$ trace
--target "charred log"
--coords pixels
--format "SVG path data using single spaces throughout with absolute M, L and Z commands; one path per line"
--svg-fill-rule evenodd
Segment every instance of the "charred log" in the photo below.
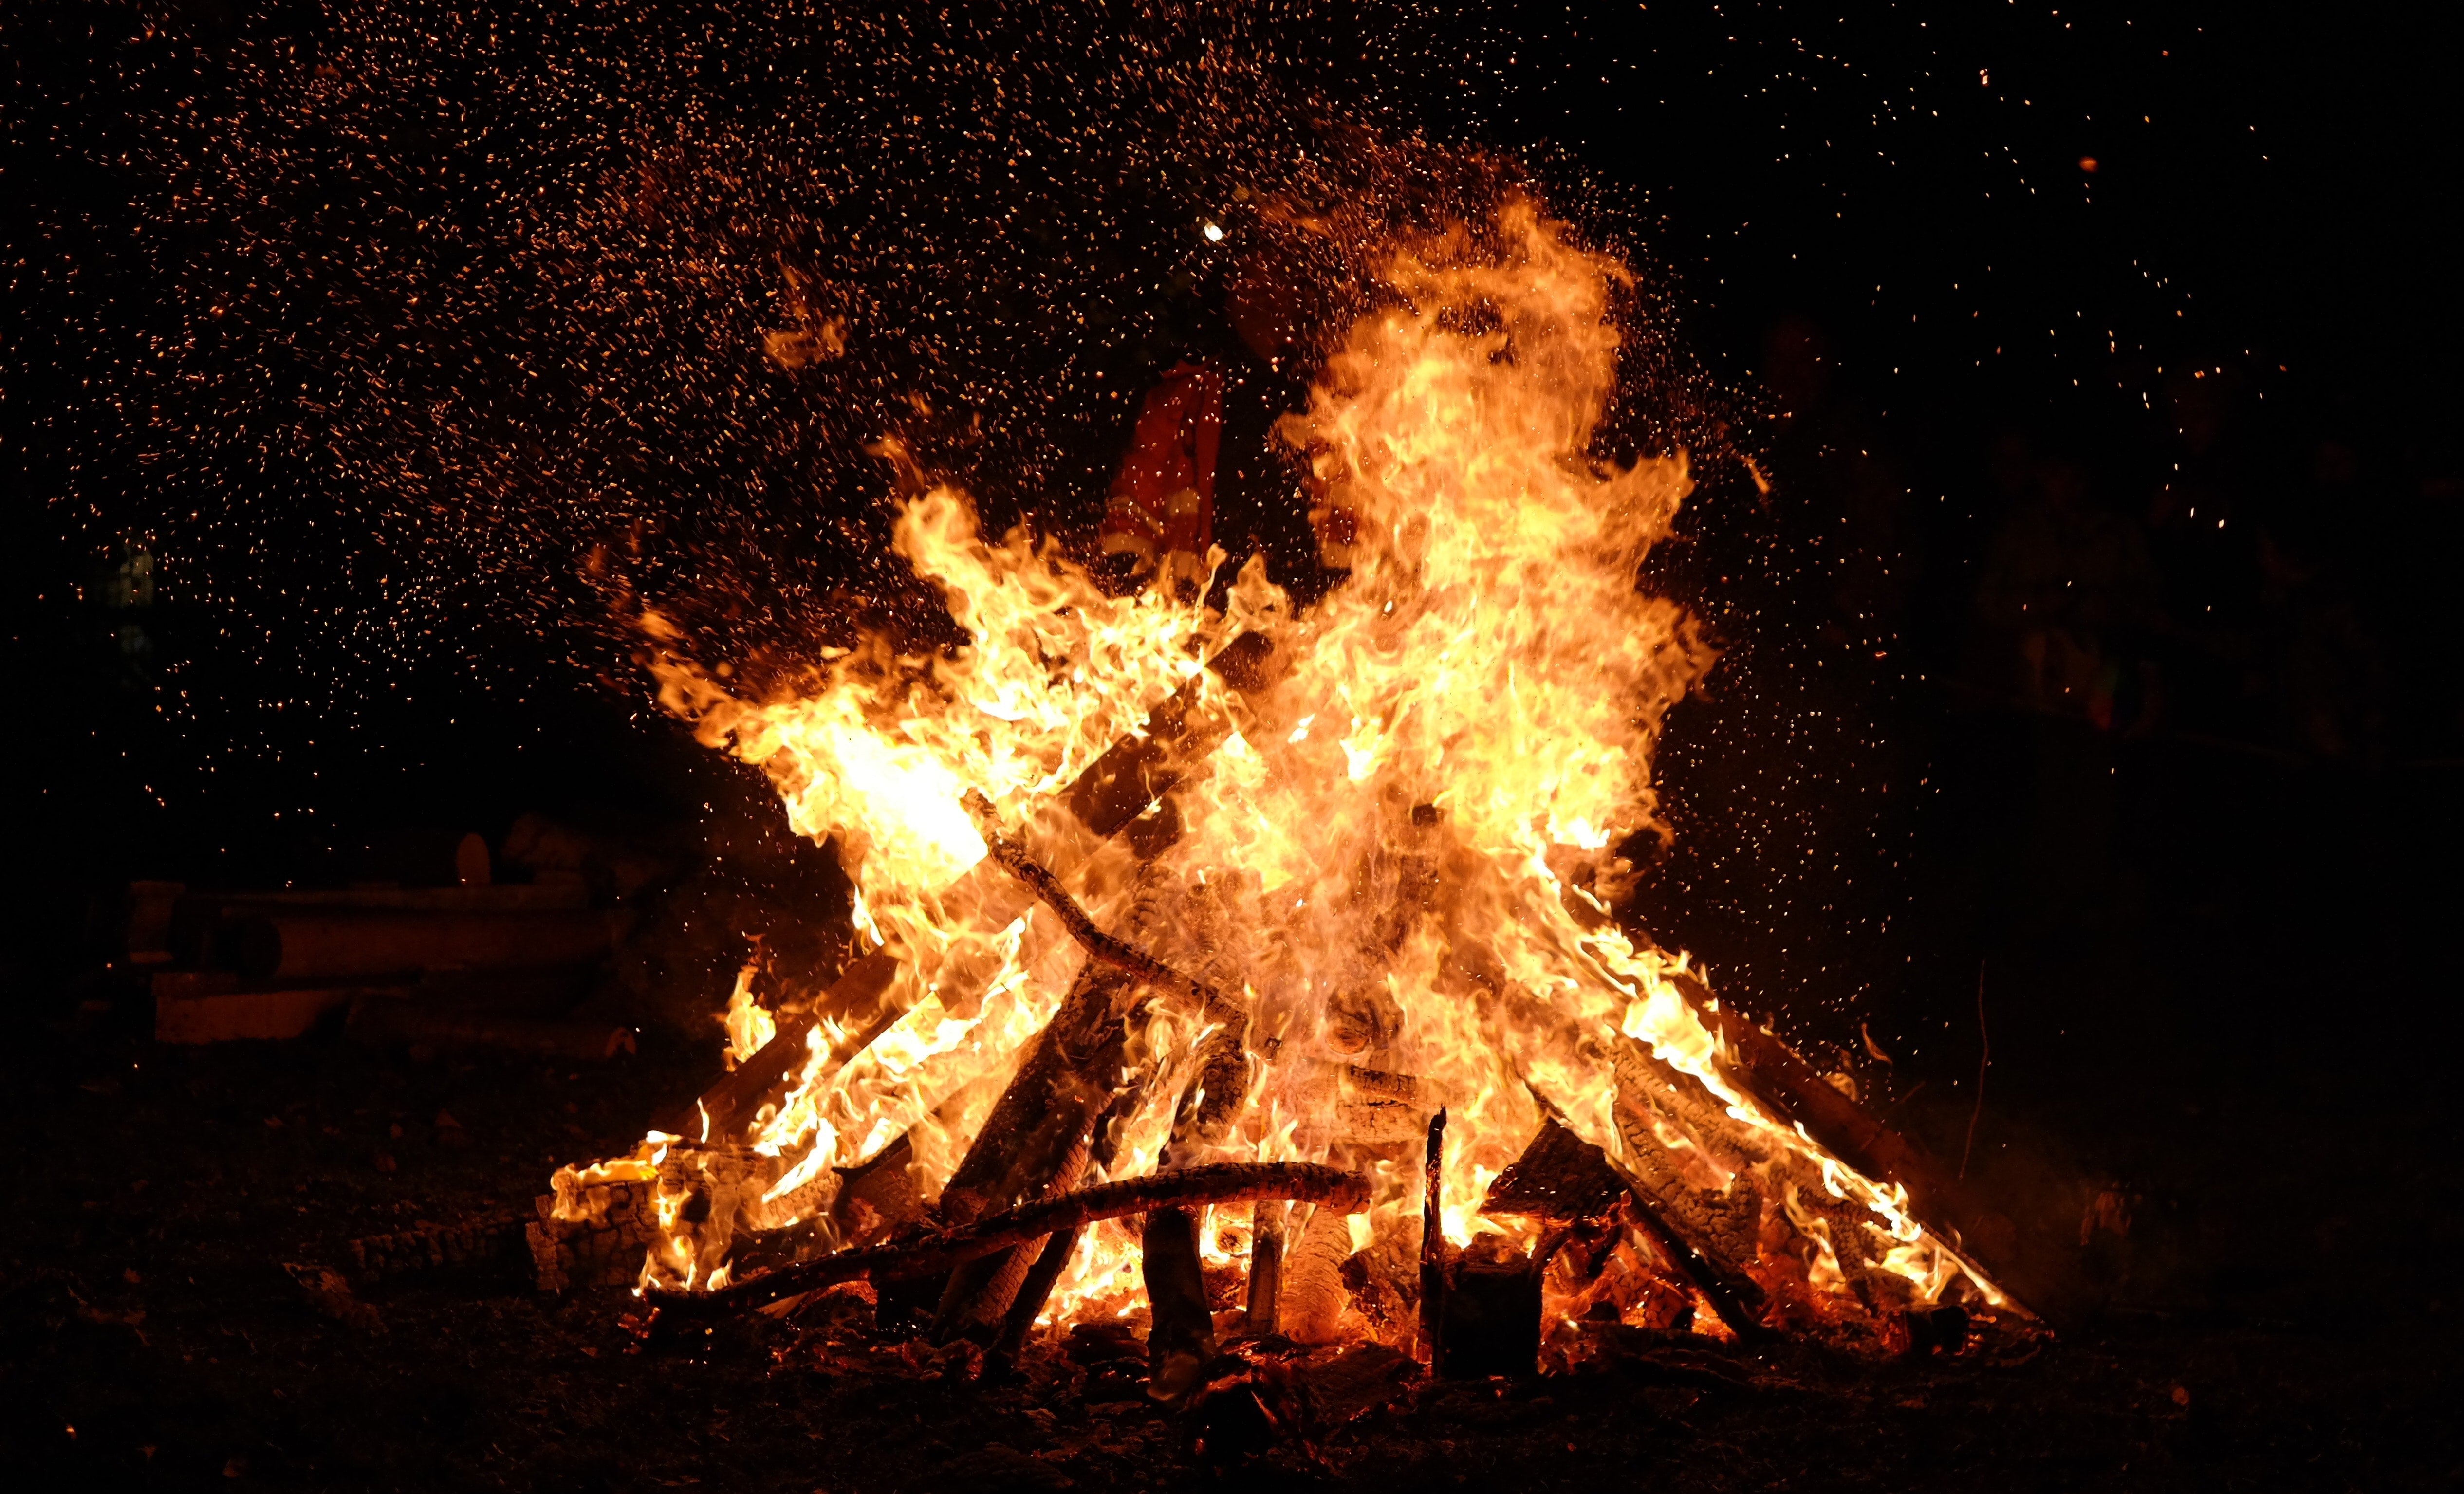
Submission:
M 1446 1307 L 1446 1267 L 1441 1205 L 1443 1142 L 1446 1111 L 1441 1108 L 1427 1127 L 1423 1173 L 1424 1189 L 1420 1250 L 1419 1320 L 1420 1338 L 1429 1362 L 1434 1369 L 1441 1357 Z
M 1285 1227 L 1288 1207 L 1279 1199 L 1259 1202 L 1253 1209 L 1244 1329 L 1250 1339 L 1263 1339 L 1278 1333 Z
M 1529 1256 L 1500 1235 L 1483 1233 L 1475 1238 L 1444 1273 L 1433 1367 L 1441 1374 L 1461 1379 L 1499 1375 L 1528 1376 L 1536 1372 L 1540 1341 L 1541 1282 L 1547 1257 Z

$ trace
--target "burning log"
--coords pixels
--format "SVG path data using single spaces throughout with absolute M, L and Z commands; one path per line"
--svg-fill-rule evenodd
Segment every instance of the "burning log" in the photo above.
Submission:
M 1906 1189 L 1909 1215 L 1925 1224 L 1947 1253 L 1973 1271 L 1971 1263 L 1947 1242 L 1959 1236 L 1954 1226 L 1969 1212 L 1962 1186 L 1923 1148 L 1897 1132 L 1825 1080 L 1788 1044 L 1729 1005 L 1716 1000 L 1701 983 L 1681 975 L 1673 982 L 1704 1022 L 1715 1031 L 1737 1061 L 1723 1066 L 1731 1083 L 1789 1122 L 1802 1125 L 1814 1139 L 1858 1171 Z M 2002 1304 L 2025 1318 L 2033 1316 L 2023 1305 L 2006 1296 Z
M 1754 1308 L 1764 1295 L 1740 1265 L 1692 1242 L 1670 1222 L 1668 1206 L 1632 1173 L 1615 1163 L 1597 1147 L 1584 1141 L 1551 1115 L 1516 1163 L 1493 1182 L 1483 1212 L 1538 1218 L 1567 1224 L 1597 1216 L 1624 1195 L 1638 1223 L 1677 1274 L 1703 1293 L 1724 1324 L 1744 1337 L 1763 1331 Z
M 1090 956 L 1078 982 L 982 1128 L 942 1194 L 942 1215 L 963 1224 L 986 1208 L 1018 1201 L 1044 1188 L 1111 1092 L 1105 1081 L 1121 1067 L 1131 999 L 1143 990 L 1158 991 L 1196 1004 L 1203 1020 L 1224 1024 L 1202 1051 L 1200 1070 L 1174 1128 L 1175 1146 L 1184 1148 L 1219 1134 L 1245 1091 L 1244 1012 L 1206 986 L 1100 930 L 1056 879 L 999 831 L 981 796 L 969 795 L 993 857 L 1050 907 Z M 935 1317 L 935 1336 L 941 1341 L 999 1318 L 1023 1279 L 1023 1260 L 975 1263 L 954 1274 Z M 1158 1230 L 1151 1284 L 1199 1276 L 1194 1221 L 1176 1225 L 1168 1215 L 1149 1224 Z M 1207 1319 L 1201 1282 L 1192 1309 L 1182 1283 L 1166 1294 L 1177 1307 L 1158 1310 L 1158 1320 Z M 1211 1318 L 1185 1335 L 1203 1345 L 1199 1362 L 1212 1353 Z
M 1590 1219 L 1610 1210 L 1627 1186 L 1601 1152 L 1551 1117 L 1547 1119 L 1518 1160 L 1492 1181 L 1483 1203 L 1484 1214 L 1529 1217 L 1566 1223 Z
M 1195 1009 L 1203 1021 L 1226 1025 L 1246 1024 L 1246 1011 L 1209 986 L 1168 966 L 1101 930 L 1067 891 L 1056 877 L 995 826 L 989 802 L 971 790 L 967 806 L 977 814 L 992 856 L 1051 910 L 1094 961 L 1109 965 L 1153 989 L 1174 997 Z
M 996 1353 L 1004 1360 L 1015 1359 L 1074 1252 L 1084 1227 L 1075 1226 L 1048 1235 L 1007 1308 L 996 1345 Z M 1082 1172 L 1109 1167 L 1116 1152 L 1122 1126 L 1136 1091 L 1126 1088 L 1098 1120 L 1088 1142 Z M 1271 1205 L 1263 1201 L 1255 1207 L 1263 1209 Z
M 1111 1080 L 1122 1070 L 1127 1033 L 1124 1022 L 1137 991 L 1133 983 L 1111 970 L 1089 965 L 1034 1044 L 942 1190 L 940 1208 L 943 1219 L 959 1226 L 1042 1195 L 1114 1097 Z M 976 1261 L 953 1274 L 935 1315 L 934 1336 L 942 1342 L 999 1319 L 1009 1304 L 991 1293 L 1008 1262 L 1006 1258 Z
M 842 1282 L 886 1273 L 906 1275 L 956 1266 L 1016 1244 L 1102 1220 L 1170 1207 L 1194 1207 L 1273 1198 L 1313 1203 L 1338 1218 L 1367 1206 L 1371 1188 L 1365 1177 L 1317 1163 L 1221 1163 L 1100 1184 L 1030 1203 L 910 1242 L 857 1248 L 760 1272 L 715 1289 L 697 1291 L 652 1285 L 645 1290 L 655 1306 L 693 1317 L 749 1309 Z
M 561 1169 L 553 1179 L 554 1192 L 536 1199 L 538 1218 L 525 1228 L 540 1292 L 561 1292 L 574 1285 L 619 1285 L 640 1276 L 645 1250 L 657 1241 L 656 1179 L 647 1170 L 624 1167 L 608 1176 L 609 1169 Z
M 1201 677 L 1194 676 L 1150 714 L 1140 732 L 1114 744 L 1072 783 L 1053 816 L 1067 822 L 1056 827 L 1060 839 L 1108 840 L 1127 827 L 1232 733 L 1232 722 L 1220 713 L 1198 713 Z M 809 1033 L 824 1020 L 844 1022 L 891 993 L 901 965 L 895 956 L 879 950 L 856 961 L 808 1011 L 782 1016 L 770 1042 L 702 1096 L 692 1114 L 677 1114 L 671 1129 L 684 1134 L 721 1135 L 752 1114 L 805 1064 Z M 988 858 L 942 895 L 945 904 L 972 910 L 976 927 L 997 931 L 1025 910 L 1027 891 L 996 858 Z M 1255 692 L 1272 682 L 1272 642 L 1258 633 L 1244 633 L 1231 640 L 1208 661 L 1208 669 L 1237 692 Z M 833 1048 L 828 1065 L 844 1065 L 904 1014 L 903 1006 L 885 1002 L 861 1032 Z
M 1340 1271 L 1353 1251 L 1348 1220 L 1341 1213 L 1320 1208 L 1312 1213 L 1303 1226 L 1297 1246 L 1286 1257 L 1281 1319 L 1284 1333 L 1298 1343 L 1312 1345 L 1331 1343 L 1340 1336 L 1341 1318 L 1350 1295 Z
M 807 1061 L 809 1035 L 824 1022 L 844 1022 L 880 1002 L 891 987 L 901 968 L 896 956 L 877 950 L 855 960 L 806 1012 L 781 1017 L 773 1039 L 714 1085 L 690 1108 L 666 1117 L 661 1129 L 701 1139 L 729 1134 L 779 1090 Z M 867 1023 L 833 1047 L 828 1063 L 842 1066 L 905 1014 L 903 1008 L 884 1005 Z

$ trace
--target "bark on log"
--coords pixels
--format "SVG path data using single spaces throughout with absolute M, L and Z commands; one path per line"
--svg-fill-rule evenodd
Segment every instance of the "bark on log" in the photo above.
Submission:
M 1366 1177 L 1316 1163 L 1224 1163 L 1106 1183 L 1027 1204 L 906 1244 L 862 1247 L 754 1274 L 712 1291 L 688 1291 L 653 1285 L 646 1295 L 656 1306 L 688 1317 L 711 1316 L 758 1307 L 784 1297 L 883 1272 L 909 1274 L 959 1264 L 1010 1245 L 1098 1221 L 1172 1206 L 1193 1207 L 1277 1198 L 1313 1203 L 1336 1217 L 1367 1207 L 1371 1191 Z
M 1075 1250 L 1083 1228 L 1059 1229 L 1047 1237 L 1006 1309 L 994 1350 L 998 1356 L 1014 1361 Z M 1133 1086 L 1125 1088 L 1096 1122 L 1087 1143 L 1083 1166 L 1067 1178 L 1067 1186 L 1075 1188 L 1084 1173 L 1111 1167 L 1139 1089 Z

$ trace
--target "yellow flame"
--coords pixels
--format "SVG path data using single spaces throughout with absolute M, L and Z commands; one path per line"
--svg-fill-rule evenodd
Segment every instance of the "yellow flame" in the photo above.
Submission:
M 1309 461 L 1320 510 L 1352 516 L 1351 577 L 1303 616 L 1254 559 L 1232 580 L 1220 611 L 1165 587 L 1116 598 L 1050 543 L 981 537 L 965 494 L 931 486 L 900 512 L 892 548 L 944 595 L 964 645 L 920 655 L 870 634 L 768 699 L 740 698 L 676 650 L 673 626 L 648 616 L 661 701 L 709 742 L 767 772 L 798 833 L 834 838 L 856 890 L 857 930 L 899 955 L 905 1017 L 844 1067 L 827 1060 L 843 1032 L 822 1026 L 786 1097 L 737 1135 L 699 1139 L 755 1158 L 763 1171 L 739 1188 L 701 1160 L 690 1185 L 741 1200 L 727 1221 L 688 1227 L 659 1162 L 661 1241 L 645 1271 L 674 1283 L 716 1280 L 728 1230 L 828 1219 L 840 1173 L 908 1138 L 918 1195 L 935 1197 L 996 1087 L 1058 1007 L 1080 956 L 1041 911 L 982 933 L 984 840 L 961 802 L 972 790 L 1045 850 L 1097 920 L 1245 1000 L 1254 1083 L 1214 1155 L 1263 1160 L 1338 1157 L 1377 1178 L 1376 1197 L 1352 1231 L 1373 1254 L 1419 1227 L 1419 1127 L 1441 1102 L 1450 1110 L 1441 1219 L 1450 1241 L 1505 1228 L 1477 1210 L 1551 1109 L 1587 1139 L 1622 1157 L 1616 1051 L 1629 1041 L 1700 1084 L 1793 1179 L 1774 1184 L 1810 1289 L 1847 1302 L 1850 1256 L 1929 1302 L 1967 1268 L 1907 1215 L 1904 1193 L 1866 1180 L 1729 1085 L 1718 1039 L 1675 985 L 1686 957 L 1638 943 L 1604 916 L 1631 875 L 1617 847 L 1658 827 L 1649 763 L 1661 718 L 1713 662 L 1690 617 L 1639 585 L 1639 568 L 1690 488 L 1683 453 L 1617 465 L 1594 450 L 1617 382 L 1624 266 L 1581 247 L 1527 201 L 1508 201 L 1489 223 L 1396 246 L 1379 270 L 1379 291 L 1280 435 Z M 1177 794 L 1180 836 L 1150 858 L 1052 839 L 1055 796 L 1184 685 L 1236 729 Z M 1151 1011 L 1136 1043 L 1143 1084 L 1107 1176 L 1153 1171 L 1188 1085 L 1193 1023 Z M 1117 1221 L 1085 1231 L 1048 1307 L 1052 1322 L 1136 1310 L 1138 1245 Z M 1235 695 L 1199 662 L 1242 631 L 1267 637 L 1289 668 L 1272 690 Z M 729 1053 L 747 1058 L 774 1030 L 745 973 L 728 1005 Z M 1247 1209 L 1208 1210 L 1202 1249 L 1222 1264 L 1251 1248 Z M 1697 1187 L 1726 1191 L 1739 1171 L 1656 1121 Z M 1407 1094 L 1363 1097 L 1374 1073 L 1412 1076 Z

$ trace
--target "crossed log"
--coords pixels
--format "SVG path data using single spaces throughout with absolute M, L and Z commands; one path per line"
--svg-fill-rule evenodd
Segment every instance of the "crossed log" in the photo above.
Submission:
M 1156 1210 L 1265 1200 L 1312 1203 L 1351 1214 L 1368 1206 L 1371 1186 L 1365 1177 L 1322 1164 L 1286 1162 L 1213 1164 L 1104 1183 L 1028 1203 L 908 1242 L 856 1248 L 760 1271 L 713 1290 L 697 1290 L 650 1285 L 645 1296 L 663 1312 L 688 1318 L 747 1310 L 833 1285 L 881 1274 L 904 1277 L 952 1269 L 991 1253 L 1107 1219 Z

